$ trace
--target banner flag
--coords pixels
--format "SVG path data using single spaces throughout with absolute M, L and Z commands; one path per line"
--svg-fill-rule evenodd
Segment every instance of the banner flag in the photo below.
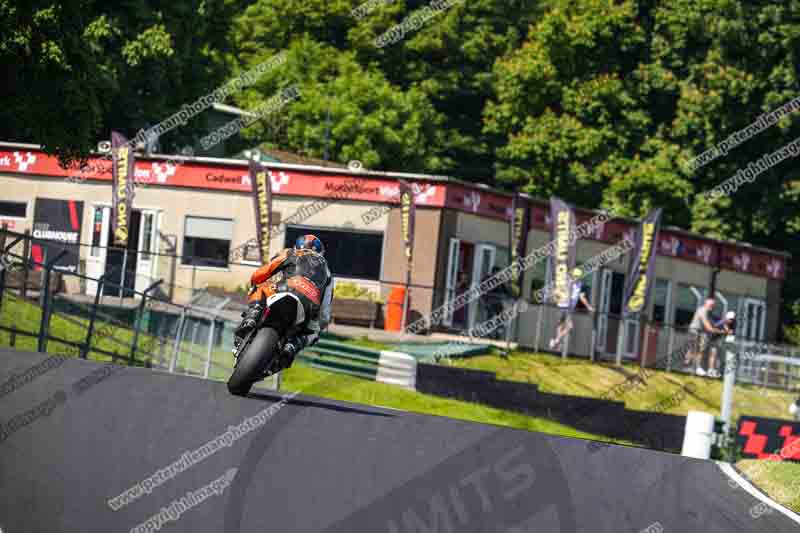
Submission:
M 134 192 L 134 171 L 135 157 L 128 140 L 120 133 L 112 131 L 112 229 L 115 246 L 127 247 L 130 227 L 130 221 Z
M 80 259 L 80 239 L 83 216 L 83 201 L 43 198 L 37 197 L 34 204 L 33 237 L 42 240 L 31 244 L 31 257 L 38 263 L 49 262 L 63 250 L 69 252 L 54 265 L 56 271 L 79 273 Z
M 522 293 L 519 259 L 525 255 L 527 238 L 530 222 L 528 205 L 527 201 L 515 195 L 512 200 L 512 209 L 509 228 L 510 232 L 509 242 L 510 244 L 510 263 L 512 266 L 512 275 L 511 288 L 515 297 L 520 298 Z
M 573 238 L 576 233 L 575 222 L 575 217 L 572 207 L 560 199 L 553 196 L 550 200 L 551 232 L 551 242 L 555 242 L 555 251 L 551 261 L 552 266 L 548 272 L 548 279 L 545 287 L 548 298 L 560 308 L 568 309 L 571 303 L 572 281 L 572 273 L 575 263 L 575 252 L 576 242 Z
M 251 160 L 249 166 L 250 180 L 252 184 L 252 191 L 254 204 L 257 236 L 260 260 L 263 265 L 270 259 L 270 252 L 271 236 L 270 232 L 272 216 L 272 200 L 271 181 L 269 175 L 269 171 L 256 162 Z
M 404 243 L 407 266 L 408 278 L 410 274 L 412 268 L 414 235 L 415 217 L 415 200 L 413 188 L 411 184 L 403 180 L 399 180 L 401 215 L 401 232 Z
M 657 208 L 649 213 L 642 222 L 636 232 L 633 252 L 630 259 L 627 276 L 625 282 L 623 311 L 627 314 L 639 313 L 645 310 L 655 275 L 655 257 L 656 247 L 659 231 L 662 208 Z

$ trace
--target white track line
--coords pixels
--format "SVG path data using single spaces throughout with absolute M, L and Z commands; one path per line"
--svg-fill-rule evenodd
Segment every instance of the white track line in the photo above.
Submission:
M 728 463 L 717 461 L 716 463 L 724 473 L 734 480 L 747 492 L 757 499 L 774 509 L 780 512 L 795 523 L 800 524 L 800 516 L 771 499 L 757 489 L 745 478 L 741 475 Z

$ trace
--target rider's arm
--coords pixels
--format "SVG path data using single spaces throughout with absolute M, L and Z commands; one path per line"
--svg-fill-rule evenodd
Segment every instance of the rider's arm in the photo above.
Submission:
M 289 256 L 289 249 L 285 249 L 272 259 L 270 263 L 257 269 L 252 275 L 250 281 L 253 286 L 258 285 L 270 278 Z

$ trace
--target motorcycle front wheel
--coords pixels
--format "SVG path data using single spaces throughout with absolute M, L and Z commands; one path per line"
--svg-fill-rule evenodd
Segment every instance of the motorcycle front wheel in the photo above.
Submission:
M 227 383 L 228 389 L 231 394 L 239 396 L 246 396 L 249 392 L 254 383 L 262 379 L 266 369 L 270 367 L 273 360 L 278 354 L 277 348 L 280 338 L 278 332 L 271 328 L 264 326 L 247 345 L 242 347 L 238 356 L 235 368 Z

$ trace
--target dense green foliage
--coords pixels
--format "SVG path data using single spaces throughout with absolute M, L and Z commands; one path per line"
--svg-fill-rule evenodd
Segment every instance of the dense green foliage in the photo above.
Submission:
M 543 195 L 556 194 L 582 206 L 612 208 L 623 215 L 640 216 L 655 205 L 664 207 L 666 222 L 716 237 L 736 239 L 788 251 L 800 259 L 800 167 L 795 157 L 782 162 L 727 197 L 709 201 L 702 195 L 760 157 L 800 137 L 800 121 L 794 113 L 698 169 L 689 169 L 688 161 L 800 94 L 800 0 L 773 3 L 738 0 L 674 0 L 658 2 L 595 0 L 458 0 L 419 24 L 407 18 L 433 5 L 423 0 L 370 0 L 366 14 L 352 15 L 362 0 L 180 0 L 155 8 L 141 0 L 128 0 L 111 4 L 79 0 L 27 2 L 0 0 L 0 57 L 7 82 L 0 89 L 0 139 L 39 142 L 65 156 L 83 154 L 112 127 L 131 133 L 153 124 L 232 77 L 285 49 L 290 60 L 226 101 L 252 110 L 285 87 L 297 84 L 302 97 L 243 132 L 240 146 L 259 144 L 344 162 L 357 158 L 369 168 L 440 173 Z M 800 283 L 788 277 L 784 323 L 800 315 Z M 400 23 L 407 30 L 400 40 L 378 48 L 374 40 Z M 173 150 L 181 137 L 191 137 L 203 122 L 197 119 L 166 138 Z

